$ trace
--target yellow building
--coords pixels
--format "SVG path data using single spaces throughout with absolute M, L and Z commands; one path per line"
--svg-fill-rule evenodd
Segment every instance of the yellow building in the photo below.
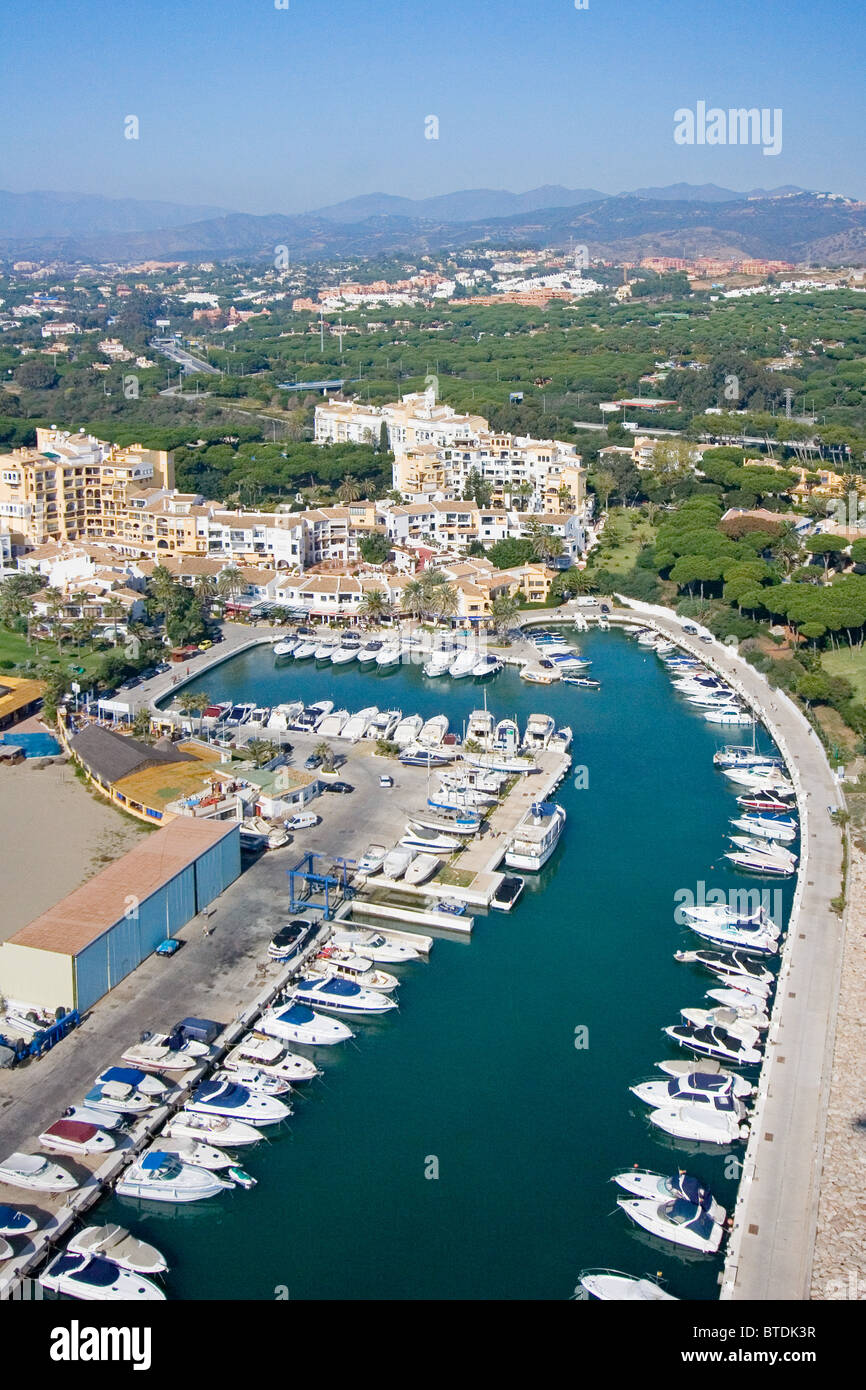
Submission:
M 6 729 L 35 712 L 40 705 L 45 689 L 44 683 L 40 681 L 3 675 L 0 678 L 0 730 Z
M 125 513 L 131 494 L 144 488 L 169 488 L 173 486 L 173 458 L 167 451 L 148 450 L 139 445 L 122 448 L 80 433 L 38 428 L 36 448 L 20 448 L 0 457 L 0 523 L 10 534 L 14 545 L 39 546 L 50 540 L 90 540 L 116 536 L 120 517 Z

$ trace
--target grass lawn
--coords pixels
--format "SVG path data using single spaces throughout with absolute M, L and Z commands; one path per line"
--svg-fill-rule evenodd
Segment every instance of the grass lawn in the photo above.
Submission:
M 597 568 L 604 568 L 615 573 L 627 573 L 632 569 L 642 546 L 653 542 L 656 528 L 635 508 L 614 508 L 610 512 L 601 535 L 600 545 L 591 553 L 591 564 Z
M 822 665 L 829 675 L 845 677 L 852 683 L 858 699 L 866 701 L 866 648 L 860 649 L 845 648 L 835 651 L 823 652 L 821 658 Z
M 0 663 L 13 662 L 16 666 L 30 662 L 71 675 L 75 668 L 83 667 L 86 675 L 92 676 L 99 669 L 103 653 L 82 648 L 79 653 L 71 643 L 65 646 L 62 655 L 58 655 L 57 647 L 53 642 L 42 639 L 37 643 L 28 644 L 24 636 L 0 626 Z

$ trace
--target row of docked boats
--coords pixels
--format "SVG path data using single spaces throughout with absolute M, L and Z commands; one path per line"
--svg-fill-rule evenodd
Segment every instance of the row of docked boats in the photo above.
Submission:
M 673 642 L 651 630 L 639 630 L 635 636 L 638 644 L 654 651 L 666 666 L 674 688 L 680 696 L 710 723 L 718 726 L 750 728 L 755 726 L 755 718 L 729 684 L 720 676 L 712 672 L 695 656 L 676 647 Z
M 317 1048 L 345 1041 L 354 1036 L 344 1018 L 373 1018 L 396 1008 L 397 977 L 379 966 L 418 961 L 421 953 L 378 932 L 349 928 L 334 932 L 320 951 L 300 964 L 305 947 L 314 945 L 320 923 L 298 922 L 276 934 L 268 954 L 279 961 L 298 958 L 299 972 L 275 1003 L 261 1014 L 256 1027 L 222 1055 L 214 1045 L 221 1026 L 208 1020 L 187 1019 L 167 1033 L 146 1033 L 125 1050 L 120 1063 L 99 1073 L 81 1105 L 72 1107 L 39 1137 L 46 1152 L 86 1157 L 129 1145 L 128 1127 L 141 1119 L 168 1117 L 154 1140 L 125 1169 L 114 1186 L 118 1197 L 174 1205 L 211 1199 L 233 1189 L 253 1187 L 256 1181 L 239 1163 L 234 1152 L 258 1144 L 267 1130 L 284 1122 L 292 1113 L 292 1089 L 321 1075 L 320 1067 L 308 1056 L 289 1050 L 289 1045 Z M 46 1289 L 84 1300 L 152 1300 L 166 1297 L 155 1279 L 168 1268 L 162 1254 L 117 1225 L 93 1226 L 75 1234 L 48 1264 L 40 1279 Z M 71 1172 L 45 1155 L 20 1153 L 0 1163 L 0 1181 L 38 1193 L 69 1193 L 81 1185 Z M 15 1252 L 6 1237 L 25 1238 L 38 1228 L 35 1220 L 11 1207 L 0 1205 L 0 1260 Z M 180 1093 L 177 1086 L 196 1070 L 203 1075 L 191 1091 Z
M 483 679 L 496 674 L 503 669 L 503 662 L 492 653 L 486 652 L 476 645 L 443 640 L 431 651 L 417 638 L 393 634 L 378 638 L 368 638 L 359 633 L 349 631 L 340 635 L 305 634 L 277 641 L 271 649 L 276 662 L 314 660 L 318 663 L 341 666 L 356 662 L 363 667 L 387 670 L 407 661 L 423 663 L 424 676 L 435 677 L 447 674 L 455 679 L 469 677 Z
M 775 981 L 770 964 L 778 952 L 781 929 L 764 907 L 737 902 L 682 905 L 676 918 L 708 944 L 676 951 L 675 960 L 706 972 L 712 979 L 701 1005 L 680 1010 L 680 1021 L 663 1029 L 666 1036 L 692 1056 L 656 1063 L 663 1076 L 642 1080 L 630 1088 L 635 1099 L 648 1108 L 649 1124 L 678 1143 L 726 1147 L 745 1141 L 749 1133 L 749 1105 L 757 1091 L 755 1081 L 742 1072 L 761 1067 Z M 794 873 L 797 861 L 789 847 L 799 833 L 793 785 L 786 778 L 781 757 L 760 753 L 753 747 L 734 745 L 718 750 L 713 760 L 739 793 L 739 814 L 733 818 L 732 850 L 726 857 L 738 867 L 759 874 Z M 699 1179 L 680 1170 L 671 1177 L 635 1168 L 612 1179 L 628 1194 L 616 1203 L 629 1219 L 647 1233 L 686 1250 L 715 1255 L 731 1223 L 725 1211 Z M 705 713 L 725 706 L 701 674 L 704 669 L 648 629 L 637 641 L 655 649 L 671 670 L 676 688 Z M 672 1297 L 657 1280 L 610 1270 L 586 1270 L 579 1278 L 580 1295 L 609 1300 L 664 1301 Z
M 520 678 L 530 683 L 548 685 L 560 681 L 586 688 L 599 689 L 601 683 L 588 677 L 585 672 L 592 662 L 583 657 L 578 648 L 563 640 L 561 634 L 543 629 L 531 629 L 525 634 L 535 653 L 534 657 L 520 667 Z

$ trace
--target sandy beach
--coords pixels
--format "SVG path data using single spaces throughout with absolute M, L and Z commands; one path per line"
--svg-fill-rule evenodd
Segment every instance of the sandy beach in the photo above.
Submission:
M 41 760 L 33 759 L 15 766 L 0 768 L 0 842 L 2 853 L 3 910 L 0 916 L 0 939 L 6 939 L 139 841 L 148 830 L 93 794 L 66 763 L 56 762 L 40 767 Z

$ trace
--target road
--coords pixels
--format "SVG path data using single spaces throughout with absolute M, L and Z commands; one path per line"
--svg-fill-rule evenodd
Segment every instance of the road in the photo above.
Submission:
M 148 345 L 157 352 L 182 366 L 185 371 L 190 373 L 197 372 L 215 375 L 222 375 L 221 371 L 208 362 L 194 356 L 171 339 L 153 338 Z

